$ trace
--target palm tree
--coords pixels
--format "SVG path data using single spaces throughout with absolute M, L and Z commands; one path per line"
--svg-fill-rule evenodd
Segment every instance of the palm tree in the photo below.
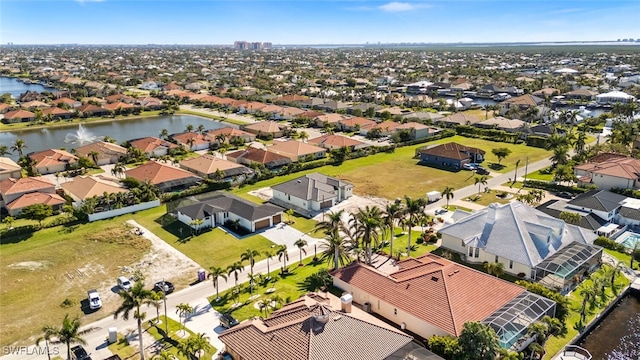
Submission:
M 351 232 L 351 236 L 356 244 L 361 239 L 362 243 L 366 249 L 367 264 L 371 264 L 372 258 L 372 242 L 377 245 L 379 242 L 379 233 L 382 223 L 382 214 L 379 208 L 366 206 L 364 209 L 360 208 L 357 213 L 353 214 L 349 221 Z
M 267 274 L 266 279 L 269 280 L 271 279 L 270 274 L 270 260 L 274 257 L 274 253 L 273 252 L 269 250 L 265 250 L 263 253 L 264 257 L 265 256 L 267 263 Z
M 209 272 L 208 277 L 212 279 L 213 285 L 216 291 L 216 302 L 220 299 L 219 295 L 219 291 L 218 287 L 219 283 L 219 278 L 223 278 L 226 283 L 228 279 L 224 269 L 220 267 L 211 266 L 210 268 L 209 266 Z
M 208 338 L 205 333 L 198 333 L 189 337 L 187 340 L 189 343 L 192 355 L 195 355 L 199 360 L 203 353 L 209 351 L 212 347 L 210 343 Z
M 477 185 L 478 187 L 478 197 L 480 194 L 481 190 L 481 186 L 487 184 L 488 176 L 484 175 L 477 177 L 474 178 L 474 185 Z
M 51 356 L 49 349 L 49 344 L 52 339 L 54 335 L 55 328 L 54 328 L 50 326 L 46 325 L 40 330 L 44 333 L 43 336 L 38 338 L 35 343 L 36 346 L 39 346 L 39 344 L 43 339 L 45 342 L 45 346 L 47 353 L 48 359 L 51 360 Z
M 176 357 L 167 351 L 165 350 L 161 350 L 159 353 L 155 354 L 152 358 L 152 360 L 176 360 Z
M 449 205 L 449 200 L 454 198 L 454 188 L 452 187 L 446 186 L 444 190 L 442 191 L 441 196 L 445 197 L 446 201 L 446 207 L 448 211 Z
M 549 158 L 552 162 L 552 167 L 556 167 L 559 165 L 565 165 L 568 163 L 569 157 L 568 152 L 568 148 L 565 146 L 561 146 L 553 148 L 553 155 Z
M 517 170 L 519 165 L 521 161 L 519 158 L 515 163 L 515 167 L 514 174 L 513 182 L 511 183 L 515 183 L 517 179 Z
M 86 341 L 81 337 L 84 335 L 97 329 L 95 328 L 88 328 L 80 331 L 81 323 L 79 317 L 70 318 L 69 314 L 66 314 L 63 320 L 61 327 L 58 328 L 53 326 L 48 325 L 43 327 L 42 330 L 44 333 L 43 337 L 37 340 L 36 345 L 43 339 L 47 342 L 47 352 L 48 350 L 48 344 L 58 344 L 62 343 L 66 344 L 67 350 L 67 359 L 71 359 L 71 344 L 77 343 L 85 345 Z M 51 341 L 54 337 L 58 340 Z
M 286 272 L 287 265 L 286 263 L 289 259 L 286 245 L 280 245 L 276 251 L 279 261 L 283 261 L 283 264 L 282 273 Z
M 162 302 L 161 302 L 165 297 L 165 293 L 162 291 L 152 291 L 152 293 L 151 300 L 155 303 L 154 307 L 156 308 L 156 322 L 160 322 L 159 315 L 159 308 Z
M 424 211 L 426 204 L 426 200 L 423 198 L 419 198 L 413 199 L 405 195 L 405 211 L 404 209 L 405 224 L 408 228 L 408 235 L 407 256 L 410 256 L 411 248 L 411 242 L 412 228 L 419 223 L 420 218 L 424 215 Z
M 11 153 L 8 151 L 8 147 L 5 145 L 0 145 L 0 156 L 5 156 Z
M 323 254 L 322 259 L 327 261 L 330 266 L 333 262 L 334 270 L 338 269 L 340 265 L 345 266 L 349 261 L 349 257 L 347 253 L 348 248 L 348 244 L 345 238 L 337 232 L 332 232 L 325 235 L 324 242 L 320 245 L 323 250 Z
M 98 166 L 98 159 L 99 153 L 94 150 L 93 150 L 88 153 L 88 154 L 91 158 L 95 165 Z
M 137 281 L 129 290 L 117 292 L 122 299 L 122 303 L 114 313 L 114 318 L 118 318 L 121 313 L 124 320 L 128 320 L 131 313 L 133 310 L 133 317 L 137 320 L 140 351 L 140 356 L 141 360 L 144 360 L 143 331 L 142 333 L 142 321 L 146 314 L 141 312 L 140 308 L 142 305 L 153 306 L 157 306 L 152 299 L 152 291 L 144 289 L 144 284 L 142 281 Z
M 186 333 L 186 319 L 188 315 L 194 311 L 193 307 L 187 303 L 181 303 L 176 306 L 176 312 L 179 316 L 180 319 L 184 318 L 184 320 L 182 323 L 183 329 Z
M 342 218 L 344 213 L 343 209 L 336 212 L 330 212 L 324 215 L 323 214 L 323 221 L 317 223 L 314 228 L 314 232 L 322 231 L 327 234 L 334 232 L 346 231 Z
M 298 134 L 298 138 L 303 142 L 307 142 L 305 141 L 309 138 L 309 134 L 308 133 L 304 131 L 300 131 Z
M 389 240 L 390 249 L 389 253 L 392 258 L 393 255 L 393 246 L 395 234 L 395 224 L 398 218 L 401 216 L 402 212 L 401 203 L 399 202 L 394 202 L 386 206 L 385 211 L 384 224 L 388 227 L 390 231 L 390 235 Z
M 168 139 L 169 135 L 169 133 L 167 129 L 162 129 L 159 135 L 161 139 L 166 140 Z
M 27 148 L 25 141 L 19 138 L 17 139 L 16 139 L 14 143 L 11 147 L 11 151 L 15 153 L 16 151 L 21 159 L 23 156 L 23 151 L 26 147 Z
M 260 256 L 260 252 L 257 250 L 252 249 L 248 249 L 243 253 L 241 255 L 241 263 L 244 261 L 249 261 L 250 267 L 250 274 L 253 275 L 253 270 L 255 263 L 255 258 Z
M 186 131 L 188 132 L 192 132 L 194 130 L 194 126 L 192 124 L 188 124 L 187 126 L 186 124 Z
M 308 243 L 307 241 L 301 238 L 294 242 L 294 245 L 298 247 L 299 251 L 299 266 L 302 266 L 302 252 L 303 254 L 303 251 L 306 256 L 306 251 L 304 248 Z
M 243 271 L 244 267 L 243 267 L 241 262 L 234 262 L 234 263 L 228 266 L 227 269 L 227 275 L 229 276 L 234 275 L 235 285 L 236 287 L 238 284 L 238 273 Z
M 126 166 L 122 163 L 119 162 L 115 164 L 111 171 L 112 175 L 116 177 L 122 176 L 125 172 L 126 170 Z
M 205 130 L 205 128 L 203 124 L 199 124 L 197 127 L 197 132 L 201 134 L 203 134 Z

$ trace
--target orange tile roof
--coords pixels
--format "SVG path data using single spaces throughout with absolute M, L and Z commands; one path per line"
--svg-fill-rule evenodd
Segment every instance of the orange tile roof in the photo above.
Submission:
M 393 306 L 439 328 L 454 336 L 459 336 L 465 323 L 471 321 L 481 321 L 526 290 L 511 283 L 431 254 L 428 254 L 411 260 L 411 265 L 388 276 L 363 264 L 357 263 L 333 272 L 333 276 L 368 294 L 385 301 Z M 414 264 L 416 260 L 422 264 Z
M 76 197 L 82 200 L 95 196 L 102 196 L 104 192 L 111 193 L 123 193 L 129 191 L 126 189 L 114 182 L 90 176 L 78 176 L 71 181 L 61 184 L 61 186 L 67 193 L 72 194 Z
M 347 137 L 333 134 L 326 134 L 319 137 L 309 140 L 309 143 L 315 144 L 319 146 L 332 148 L 337 147 L 351 147 L 360 146 L 364 144 L 364 143 Z
M 72 105 L 78 102 L 80 102 L 79 101 L 71 99 L 72 98 L 62 97 L 64 98 L 57 99 L 51 102 L 56 105 L 62 103 L 69 105 Z
M 74 113 L 73 111 L 65 110 L 61 108 L 55 107 L 49 107 L 51 108 L 43 109 L 41 114 L 46 115 L 73 115 Z
M 11 159 L 7 157 L 0 157 L 0 172 L 6 171 L 8 172 L 12 172 L 18 170 L 22 169 L 21 168 L 16 162 Z
M 127 152 L 127 149 L 119 145 L 109 142 L 99 141 L 94 143 L 78 147 L 75 149 L 76 155 L 91 158 L 90 152 L 94 151 L 98 153 L 98 158 L 111 158 L 111 156 L 125 156 Z
M 67 163 L 72 164 L 78 161 L 78 157 L 64 150 L 54 149 L 50 149 L 42 151 L 28 154 L 28 157 L 35 161 L 37 167 L 44 166 L 57 165 L 63 163 Z
M 104 109 L 112 110 L 123 109 L 127 109 L 134 108 L 135 106 L 131 104 L 123 102 L 113 102 L 115 103 L 110 103 L 103 105 Z
M 190 159 L 184 160 L 180 162 L 180 166 L 188 169 L 192 169 L 201 173 L 206 174 L 212 174 L 219 170 L 223 171 L 236 168 L 246 168 L 243 165 L 230 161 L 218 158 L 212 155 L 205 154 L 199 157 Z
M 154 137 L 146 137 L 144 138 L 137 139 L 129 142 L 131 146 L 137 148 L 146 153 L 152 152 L 160 147 L 173 148 L 177 147 L 177 145 L 167 141 Z
M 286 141 L 275 141 L 272 146 L 267 147 L 267 151 L 287 156 L 293 156 L 298 157 L 321 152 L 325 154 L 326 149 L 310 144 L 299 141 L 293 140 Z
M 614 156 L 609 157 L 601 156 L 600 159 L 591 159 L 590 162 L 575 166 L 575 170 L 579 170 L 596 174 L 616 177 L 634 180 L 634 181 L 640 179 L 640 160 L 635 158 Z
M 242 159 L 246 160 L 250 162 L 255 162 L 259 163 L 266 164 L 273 162 L 280 163 L 284 164 L 291 163 L 291 159 L 288 157 L 267 151 L 263 149 L 249 147 L 246 149 L 237 151 L 226 154 L 227 158 L 236 159 Z
M 342 120 L 346 120 L 352 117 L 346 115 L 335 113 L 327 113 L 329 114 L 324 114 L 317 116 L 314 120 L 319 122 L 332 124 L 340 122 Z
M 13 210 L 16 209 L 20 209 L 31 205 L 38 204 L 44 204 L 52 206 L 62 205 L 66 202 L 65 199 L 54 193 L 31 192 L 23 195 L 18 198 L 10 203 L 6 205 L 7 209 Z
M 154 161 L 148 161 L 148 162 L 135 168 L 125 171 L 125 175 L 136 179 L 142 182 L 147 181 L 154 185 L 181 179 L 194 178 L 199 178 L 195 175 L 188 171 Z
M 210 139 L 208 136 L 201 134 L 197 132 L 183 132 L 185 133 L 173 134 L 170 136 L 177 142 L 181 144 L 187 145 L 190 139 L 193 139 L 193 144 L 195 145 L 206 144 L 210 144 Z
M 49 189 L 53 189 L 55 188 L 54 184 L 50 182 L 47 178 L 41 177 L 28 177 L 26 178 L 14 179 L 12 178 L 6 179 L 0 182 L 0 193 L 4 195 L 22 193 L 26 193 L 40 190 Z
M 21 110 L 16 110 L 7 112 L 4 117 L 6 119 L 20 119 L 31 118 L 35 118 L 35 114 L 32 112 L 26 110 L 20 109 Z
M 352 118 L 339 121 L 340 124 L 347 127 L 354 127 L 357 125 L 361 127 L 368 125 L 376 124 L 376 122 L 375 121 L 360 117 L 354 117 Z
M 287 128 L 287 126 L 278 123 L 274 121 L 263 121 L 244 126 L 244 130 L 250 130 L 253 132 L 260 132 L 264 134 L 272 134 L 276 133 L 281 132 Z
M 214 139 L 219 135 L 224 135 L 227 141 L 233 137 L 238 137 L 249 138 L 254 139 L 256 135 L 242 130 L 241 130 L 230 127 L 225 127 L 223 128 L 208 130 L 205 134 L 213 141 L 218 141 Z

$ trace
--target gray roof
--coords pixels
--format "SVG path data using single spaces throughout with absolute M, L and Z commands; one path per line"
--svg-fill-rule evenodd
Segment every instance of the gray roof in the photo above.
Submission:
M 253 221 L 269 217 L 284 211 L 284 209 L 275 205 L 269 204 L 257 204 L 228 193 L 219 192 L 209 198 L 203 199 L 198 203 L 176 208 L 175 211 L 186 215 L 193 219 L 202 219 L 214 213 L 221 212 L 230 212 L 238 216 L 248 220 Z
M 621 202 L 628 197 L 605 190 L 592 190 L 577 197 L 569 202 L 569 204 L 595 210 L 609 212 L 619 207 Z
M 640 209 L 632 208 L 623 206 L 620 210 L 619 215 L 626 218 L 634 220 L 640 220 Z
M 560 213 L 564 211 L 578 213 L 582 215 L 580 222 L 581 223 L 575 224 L 581 227 L 592 230 L 596 230 L 602 226 L 608 223 L 608 221 L 599 217 L 591 212 L 587 213 L 575 210 L 570 208 L 566 208 L 567 202 L 562 200 L 550 200 L 536 207 L 536 209 L 546 214 L 558 219 L 560 218 Z
M 486 209 L 476 212 L 453 224 L 445 226 L 440 232 L 462 240 L 468 245 L 483 248 L 486 252 L 533 267 L 565 246 L 574 241 L 591 244 L 596 237 L 591 231 L 572 225 L 567 224 L 563 221 L 552 217 L 518 201 L 514 201 L 504 205 L 492 204 Z M 488 221 L 492 216 L 496 218 L 494 222 Z
M 351 184 L 325 175 L 320 173 L 311 173 L 293 180 L 273 186 L 272 189 L 273 189 L 298 198 L 310 201 L 321 201 L 335 197 L 338 193 L 338 189 Z

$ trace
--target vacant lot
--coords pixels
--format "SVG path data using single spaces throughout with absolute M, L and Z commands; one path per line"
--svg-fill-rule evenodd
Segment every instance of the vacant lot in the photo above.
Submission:
M 72 227 L 56 227 L 39 231 L 29 238 L 15 243 L 2 244 L 0 248 L 2 255 L 0 266 L 2 273 L 0 280 L 0 316 L 2 323 L 0 330 L 0 344 L 7 345 L 40 333 L 38 329 L 47 324 L 58 325 L 66 313 L 81 315 L 81 301 L 86 298 L 86 290 L 94 288 L 98 289 L 103 299 L 104 308 L 84 318 L 84 323 L 103 317 L 116 308 L 115 293 L 110 291 L 124 266 L 129 266 L 141 259 L 150 250 L 150 241 L 132 234 L 124 224 L 120 223 L 96 223 Z M 61 306 L 66 298 L 71 304 L 67 307 Z
M 512 153 L 502 162 L 505 167 L 497 171 L 504 173 L 515 169 L 515 161 L 520 160 L 519 168 L 523 170 L 527 157 L 533 162 L 549 157 L 547 150 L 518 145 L 454 136 L 449 138 L 438 140 L 431 143 L 398 148 L 394 153 L 382 153 L 358 159 L 349 160 L 339 166 L 326 166 L 315 169 L 266 180 L 253 185 L 234 190 L 235 193 L 243 193 L 287 181 L 312 172 L 319 172 L 351 182 L 355 185 L 355 194 L 382 197 L 389 199 L 393 199 L 407 195 L 413 197 L 424 196 L 425 192 L 433 190 L 442 191 L 447 185 L 457 189 L 473 184 L 473 173 L 466 171 L 454 172 L 418 165 L 418 159 L 414 157 L 416 149 L 423 146 L 448 142 L 456 142 L 468 146 L 480 148 L 486 151 L 487 164 L 499 161 L 491 152 L 492 148 L 505 147 L 511 149 Z

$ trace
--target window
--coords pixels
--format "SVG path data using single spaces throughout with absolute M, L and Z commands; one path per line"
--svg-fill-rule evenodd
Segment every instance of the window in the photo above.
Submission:
M 477 258 L 479 257 L 479 248 L 475 248 L 475 253 L 474 257 Z
M 394 308 L 394 315 L 397 315 L 397 310 L 398 309 Z
M 462 240 L 461 243 L 461 247 L 463 247 L 464 249 L 465 245 L 464 240 Z
M 287 195 L 288 200 L 290 201 L 291 200 L 291 196 L 289 195 Z
M 511 259 L 509 262 L 509 269 L 513 269 L 513 262 Z
M 499 256 L 496 255 L 495 257 L 495 261 L 494 262 L 498 263 L 499 261 Z
M 468 256 L 471 257 L 473 256 L 473 247 L 469 247 L 469 249 Z

